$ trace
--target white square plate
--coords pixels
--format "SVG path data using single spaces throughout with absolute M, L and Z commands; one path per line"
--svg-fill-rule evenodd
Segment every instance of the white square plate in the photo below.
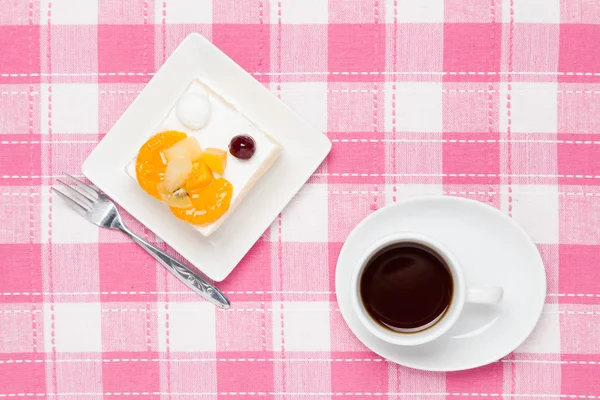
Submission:
M 227 56 L 199 34 L 191 34 L 183 41 L 85 161 L 83 167 L 84 175 L 133 216 L 209 277 L 217 281 L 224 280 L 326 157 L 332 146 L 327 137 L 306 122 Z M 276 161 L 218 230 L 209 237 L 204 237 L 190 225 L 174 217 L 167 208 L 149 196 L 125 173 L 127 165 L 189 84 L 193 78 L 198 78 L 210 86 L 219 94 L 233 103 L 237 109 L 282 145 L 282 152 Z

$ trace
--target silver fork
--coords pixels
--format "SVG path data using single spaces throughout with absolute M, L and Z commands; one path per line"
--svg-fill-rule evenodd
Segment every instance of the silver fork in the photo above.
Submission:
M 53 191 L 59 196 L 74 210 L 91 222 L 100 227 L 119 230 L 129 236 L 161 264 L 192 290 L 210 302 L 221 308 L 230 308 L 230 302 L 221 291 L 197 273 L 154 246 L 127 228 L 121 218 L 115 205 L 95 186 L 86 184 L 70 175 L 64 174 L 74 180 L 75 186 L 70 185 L 59 179 L 60 188 L 52 187 Z

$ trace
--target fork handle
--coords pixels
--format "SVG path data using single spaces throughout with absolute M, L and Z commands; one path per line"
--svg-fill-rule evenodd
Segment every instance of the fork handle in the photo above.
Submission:
M 191 269 L 178 261 L 166 253 L 145 240 L 129 229 L 123 224 L 118 224 L 117 228 L 121 231 L 129 236 L 139 245 L 143 248 L 164 267 L 172 273 L 187 286 L 195 292 L 210 302 L 221 308 L 230 308 L 230 303 L 226 296 L 216 287 Z

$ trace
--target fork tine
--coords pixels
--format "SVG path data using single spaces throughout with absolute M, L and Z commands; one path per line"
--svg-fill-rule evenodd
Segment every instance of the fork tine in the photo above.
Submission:
M 70 189 L 78 193 L 79 193 L 79 195 L 88 200 L 93 204 L 97 201 L 97 197 L 94 197 L 89 194 L 87 190 L 82 189 L 79 185 L 70 185 L 68 184 L 64 181 L 60 179 L 57 179 L 58 182 L 64 186 L 66 186 Z
M 99 196 L 98 197 L 99 189 L 94 185 L 89 185 L 82 181 L 76 178 L 69 174 L 64 173 L 66 174 L 65 175 L 72 179 L 78 187 L 85 191 L 87 193 L 94 199 L 93 201 L 97 200 Z
M 81 215 L 85 217 L 88 211 L 88 210 L 76 201 L 58 189 L 54 187 L 50 188 L 59 196 L 64 200 L 66 204 Z
M 60 181 L 58 182 L 61 184 L 60 188 L 63 189 L 62 192 L 74 201 L 76 201 L 79 205 L 88 210 L 90 210 L 94 203 L 90 201 L 85 197 L 80 194 L 75 188 Z

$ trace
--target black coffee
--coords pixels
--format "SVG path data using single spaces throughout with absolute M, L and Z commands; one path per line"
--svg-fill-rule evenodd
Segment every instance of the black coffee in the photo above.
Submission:
M 373 319 L 385 327 L 396 331 L 400 330 L 412 330 L 427 325 L 442 315 L 449 307 L 453 293 L 453 281 L 449 270 L 442 258 L 430 249 L 417 243 L 402 243 L 388 246 L 377 253 L 369 260 L 363 272 L 360 283 L 360 293 L 364 306 Z

